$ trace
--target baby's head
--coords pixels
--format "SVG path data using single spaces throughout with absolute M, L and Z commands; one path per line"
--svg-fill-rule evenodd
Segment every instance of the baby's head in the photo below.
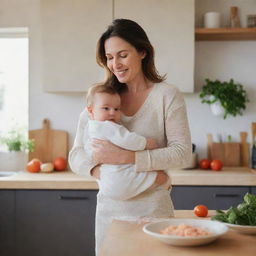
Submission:
M 120 110 L 121 104 L 121 100 L 120 96 L 113 88 L 102 85 L 95 85 L 88 90 L 87 97 L 87 109 L 92 120 L 104 121 L 108 120 L 113 122 L 118 123 L 120 122 L 121 114 Z

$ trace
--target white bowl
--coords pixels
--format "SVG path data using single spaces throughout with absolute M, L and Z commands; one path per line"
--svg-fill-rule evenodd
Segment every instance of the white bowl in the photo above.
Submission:
M 256 236 L 256 226 L 240 225 L 225 223 L 226 225 L 232 229 L 237 231 L 241 233 L 248 234 L 253 234 L 251 235 L 255 234 Z
M 206 244 L 212 242 L 224 234 L 228 231 L 228 227 L 224 224 L 219 222 L 209 220 L 187 219 L 172 219 L 168 220 L 151 223 L 144 225 L 143 230 L 146 234 L 158 239 L 165 243 L 177 246 L 196 246 Z M 202 228 L 208 230 L 211 234 L 206 236 L 190 237 L 182 237 L 173 235 L 169 235 L 161 234 L 160 231 L 171 225 L 178 225 L 181 224 L 185 224 L 193 226 Z

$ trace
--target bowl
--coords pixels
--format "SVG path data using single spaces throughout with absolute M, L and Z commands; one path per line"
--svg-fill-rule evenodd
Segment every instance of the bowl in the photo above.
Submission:
M 256 235 L 256 226 L 242 225 L 233 224 L 225 223 L 228 227 L 239 232 L 240 233 L 247 234 Z
M 223 223 L 209 220 L 187 219 L 171 219 L 169 220 L 159 221 L 157 222 L 149 223 L 143 226 L 143 231 L 147 234 L 165 243 L 176 246 L 197 246 L 207 244 L 212 242 L 218 238 L 223 235 L 228 231 L 228 227 Z M 160 231 L 171 225 L 176 225 L 184 224 L 202 228 L 208 230 L 211 234 L 205 236 L 189 237 L 184 237 L 173 235 L 169 235 L 161 234 Z

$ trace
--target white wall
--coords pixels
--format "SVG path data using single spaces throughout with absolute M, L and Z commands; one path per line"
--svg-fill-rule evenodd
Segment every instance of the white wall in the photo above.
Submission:
M 210 132 L 214 134 L 218 133 L 229 134 L 238 139 L 238 135 L 240 131 L 245 131 L 250 132 L 250 126 L 252 121 L 256 121 L 256 41 L 232 41 L 228 42 L 197 42 L 195 50 L 195 75 L 196 93 L 190 94 L 185 94 L 193 142 L 197 145 L 199 156 L 202 157 L 206 156 L 206 134 Z M 76 93 L 50 94 L 43 91 L 41 63 L 41 53 L 40 14 L 40 0 L 11 0 L 7 1 L 0 1 L 0 26 L 4 27 L 13 26 L 28 26 L 30 30 L 30 34 L 31 38 L 30 43 L 30 107 L 30 129 L 40 129 L 43 118 L 49 118 L 52 128 L 57 129 L 62 129 L 68 131 L 70 135 L 70 146 L 72 144 L 79 115 L 84 106 L 84 95 Z M 198 95 L 198 91 L 202 85 L 203 79 L 207 77 L 211 79 L 226 79 L 233 78 L 238 82 L 244 85 L 249 94 L 250 102 L 244 116 L 223 120 L 219 118 L 211 115 L 208 105 L 201 104 Z M 232 1 L 239 5 L 243 2 L 251 1 L 252 13 L 256 13 L 256 0 L 245 0 L 243 1 Z

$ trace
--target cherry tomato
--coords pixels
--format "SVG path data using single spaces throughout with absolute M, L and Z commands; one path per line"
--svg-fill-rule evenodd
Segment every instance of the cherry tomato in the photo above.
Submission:
M 210 165 L 212 170 L 216 171 L 220 171 L 222 169 L 223 165 L 223 163 L 219 160 L 212 160 Z
M 53 163 L 54 165 L 54 169 L 57 171 L 61 171 L 65 170 L 67 166 L 67 162 L 65 158 L 61 157 L 58 157 L 54 159 Z
M 27 171 L 34 173 L 40 172 L 41 161 L 40 161 L 36 159 L 35 160 L 31 160 L 30 163 L 29 161 L 26 167 Z
M 210 163 L 211 163 L 209 159 L 202 159 L 201 161 L 200 159 L 199 166 L 201 169 L 209 169 L 210 167 Z
M 204 205 L 198 205 L 194 207 L 194 214 L 199 217 L 206 217 L 208 214 L 208 208 Z

